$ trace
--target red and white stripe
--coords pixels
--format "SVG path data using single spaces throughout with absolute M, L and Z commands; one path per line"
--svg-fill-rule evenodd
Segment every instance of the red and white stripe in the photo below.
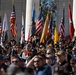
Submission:
M 42 20 L 38 20 L 40 21 L 37 21 L 36 26 L 36 34 L 39 34 L 42 30 Z
M 60 23 L 60 37 L 63 38 L 65 37 L 64 30 L 64 26 L 62 20 L 63 22 L 63 17 Z

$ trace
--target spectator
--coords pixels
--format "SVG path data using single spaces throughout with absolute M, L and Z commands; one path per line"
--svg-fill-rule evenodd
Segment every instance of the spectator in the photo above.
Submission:
M 74 46 L 72 50 L 72 58 L 76 58 L 76 46 Z
M 19 66 L 19 57 L 17 56 L 12 56 L 11 59 L 11 65 L 12 63 Z
M 54 58 L 53 60 L 52 56 L 48 55 L 46 55 L 46 62 L 51 68 L 53 74 L 53 67 L 55 63 L 54 62 Z
M 11 64 L 7 69 L 7 75 L 17 75 L 15 74 L 21 71 L 19 67 L 17 65 L 13 64 Z
M 3 69 L 6 73 L 6 70 L 8 66 L 8 65 L 5 64 L 4 57 L 1 53 L 0 55 L 0 68 Z
M 72 72 L 70 73 L 76 74 L 76 59 L 72 59 L 71 58 L 70 63 L 72 67 Z
M 25 62 L 26 60 L 20 57 L 19 58 L 19 68 L 22 69 L 20 70 L 24 72 L 25 68 Z
M 53 61 L 53 65 L 56 61 L 55 50 L 54 48 L 50 48 L 52 49 L 47 49 L 46 54 L 47 57 L 49 55 L 52 56 Z
M 58 71 L 60 70 L 56 71 L 52 74 L 55 75 L 71 75 L 68 73 L 63 72 L 65 71 Z
M 65 51 L 65 41 L 61 39 L 59 42 L 59 46 L 60 50 Z
M 32 66 L 33 66 L 34 72 L 35 75 L 44 75 L 45 74 L 45 75 L 51 75 L 51 68 L 46 64 L 45 57 L 44 55 L 38 55 L 33 57 L 32 59 L 29 61 L 28 64 L 26 65 L 27 67 L 31 67 L 32 68 Z M 34 65 L 34 66 L 33 65 Z M 49 70 L 50 69 L 50 70 Z
M 59 50 L 59 44 L 58 43 L 54 45 L 55 52 L 57 53 Z
M 34 75 L 34 72 L 32 68 L 26 68 L 24 72 L 25 75 Z
M 2 67 L 0 67 L 0 75 L 6 75 L 6 73 Z
M 65 52 L 64 51 L 60 51 L 56 54 L 57 56 L 57 60 L 56 64 L 55 64 L 53 69 L 55 70 L 53 71 L 60 70 L 66 71 L 70 73 L 72 70 L 71 66 L 66 62 L 65 56 Z
M 19 72 L 14 75 L 27 75 L 23 72 Z
M 70 46 L 67 46 L 66 49 L 66 59 L 69 64 L 70 64 L 70 61 L 72 57 L 71 56 L 72 54 L 71 53 Z

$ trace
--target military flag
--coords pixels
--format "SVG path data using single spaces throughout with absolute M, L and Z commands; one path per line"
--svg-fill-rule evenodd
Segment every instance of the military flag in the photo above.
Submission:
M 48 27 L 48 31 L 47 35 L 48 41 L 50 39 L 52 35 L 52 31 L 53 21 L 53 16 L 51 14 L 51 16 Z
M 68 8 L 68 12 L 69 24 L 69 29 L 70 39 L 72 39 L 74 35 L 74 28 L 73 24 L 72 15 L 70 3 L 69 2 Z
M 41 43 L 45 43 L 46 38 L 47 36 L 48 28 L 50 17 L 50 13 L 47 13 L 46 19 L 44 25 L 44 26 L 41 37 L 40 42 Z
M 59 35 L 55 24 L 54 35 L 54 44 L 56 44 L 59 40 Z
M 35 5 L 34 3 L 32 11 L 32 24 L 30 28 L 30 36 L 33 36 L 34 35 L 36 31 L 35 26 L 36 18 Z
M 1 40 L 2 44 L 4 41 L 8 41 L 8 28 L 7 17 L 6 13 L 5 13 L 3 21 L 2 31 Z

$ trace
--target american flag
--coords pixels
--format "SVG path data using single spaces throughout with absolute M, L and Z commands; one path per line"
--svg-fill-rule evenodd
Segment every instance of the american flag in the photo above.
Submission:
M 36 34 L 39 34 L 42 30 L 42 8 L 41 6 L 40 12 L 38 17 L 38 21 L 36 23 Z
M 10 28 L 12 36 L 14 39 L 17 37 L 17 27 L 16 26 L 18 25 L 15 24 L 16 18 L 15 9 L 14 2 L 12 2 L 13 9 L 12 10 L 10 20 L 11 24 Z
M 10 22 L 14 24 L 16 19 L 15 9 L 14 2 L 12 2 L 12 10 L 10 20 Z
M 63 17 L 61 18 L 60 27 L 60 31 L 59 29 L 60 33 L 59 31 L 59 36 L 62 40 L 65 36 L 65 34 L 64 27 L 65 27 L 64 24 L 64 8 L 63 10 Z

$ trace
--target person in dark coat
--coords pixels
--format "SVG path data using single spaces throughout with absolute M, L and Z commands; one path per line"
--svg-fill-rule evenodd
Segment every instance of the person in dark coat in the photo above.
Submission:
M 60 50 L 56 55 L 57 57 L 57 61 L 53 68 L 53 71 L 60 70 L 66 71 L 70 73 L 72 70 L 71 66 L 69 65 L 65 58 L 65 52 Z

